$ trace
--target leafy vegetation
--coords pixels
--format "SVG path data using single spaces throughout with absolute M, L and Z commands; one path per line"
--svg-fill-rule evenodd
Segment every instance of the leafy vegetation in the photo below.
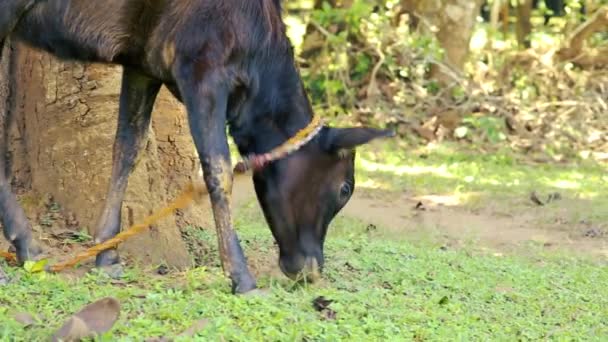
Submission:
M 608 94 L 605 64 L 587 65 L 559 57 L 569 43 L 571 32 L 591 15 L 580 17 L 581 1 L 567 1 L 563 17 L 552 17 L 547 25 L 543 25 L 543 16 L 551 12 L 544 3 L 534 11 L 531 19 L 533 30 L 530 36 L 531 48 L 523 51 L 517 47 L 515 26 L 503 27 L 499 30 L 489 23 L 479 21 L 472 33 L 468 62 L 461 68 L 454 67 L 446 59 L 446 51 L 433 33 L 442 27 L 428 27 L 430 18 L 418 18 L 412 14 L 403 12 L 403 3 L 417 3 L 417 1 L 374 1 L 352 0 L 349 6 L 330 6 L 328 2 L 312 12 L 309 27 L 312 33 L 304 39 L 302 69 L 306 84 L 318 108 L 326 117 L 351 123 L 355 121 L 394 128 L 411 147 L 430 142 L 453 141 L 465 145 L 484 145 L 489 153 L 504 148 L 536 158 L 543 156 L 555 161 L 572 160 L 582 158 L 605 160 L 608 147 L 605 116 Z M 587 38 L 591 53 L 602 54 L 606 46 L 606 32 L 601 30 Z M 597 2 L 587 9 L 598 8 L 604 2 Z M 414 26 L 415 20 L 424 23 Z
M 321 287 L 296 287 L 277 279 L 261 278 L 260 283 L 272 290 L 267 297 L 236 298 L 226 291 L 228 287 L 217 268 L 199 268 L 182 275 L 163 278 L 133 269 L 121 283 L 115 283 L 97 274 L 90 274 L 81 279 L 70 281 L 53 276 L 12 271 L 10 275 L 19 278 L 19 283 L 7 287 L 0 293 L 2 326 L 0 333 L 3 340 L 42 340 L 69 314 L 83 305 L 102 296 L 114 296 L 123 303 L 122 317 L 115 329 L 99 340 L 138 340 L 145 336 L 171 336 L 184 330 L 195 321 L 206 317 L 210 325 L 200 333 L 200 337 L 231 340 L 290 340 L 315 339 L 332 340 L 413 338 L 438 340 L 487 339 L 538 339 L 542 338 L 586 340 L 601 339 L 608 336 L 607 301 L 604 290 L 608 277 L 606 269 L 587 262 L 569 259 L 544 260 L 536 263 L 528 260 L 469 255 L 463 251 L 443 251 L 437 246 L 414 246 L 407 243 L 374 239 L 366 234 L 364 225 L 342 220 L 337 225 L 349 225 L 349 236 L 330 238 L 327 271 L 328 285 Z M 330 307 L 337 312 L 336 319 L 326 319 L 312 308 L 312 300 L 320 294 L 335 301 Z M 15 311 L 34 312 L 41 321 L 26 330 L 11 317 Z M 266 231 L 252 227 L 244 231 L 244 239 L 252 239 Z
M 607 166 L 590 161 L 580 161 L 576 163 L 561 165 L 549 165 L 542 161 L 534 162 L 507 149 L 488 154 L 463 148 L 457 144 L 444 144 L 413 150 L 404 150 L 395 143 L 389 142 L 359 153 L 357 161 L 359 181 L 372 187 L 388 191 L 410 191 L 416 194 L 443 193 L 447 194 L 462 193 L 476 193 L 493 197 L 500 196 L 507 198 L 528 193 L 535 190 L 542 192 L 560 191 L 569 196 L 601 200 L 606 197 L 604 190 L 608 184 Z
M 552 339 L 557 340 L 602 340 L 608 337 L 608 302 L 604 285 L 608 280 L 608 269 L 593 259 L 547 252 L 526 256 L 492 254 L 473 247 L 460 249 L 447 247 L 434 240 L 413 244 L 401 233 L 370 225 L 366 222 L 342 215 L 333 224 L 327 244 L 327 262 L 324 283 L 317 285 L 296 284 L 272 271 L 276 260 L 272 239 L 255 201 L 252 199 L 237 210 L 236 225 L 251 263 L 260 271 L 259 284 L 270 291 L 264 296 L 237 297 L 230 294 L 228 280 L 222 276 L 218 263 L 214 234 L 207 229 L 190 228 L 187 235 L 209 247 L 199 268 L 160 276 L 152 266 L 129 268 L 121 280 L 114 280 L 95 270 L 76 278 L 29 272 L 22 269 L 6 268 L 14 281 L 0 290 L 0 339 L 20 341 L 41 340 L 50 335 L 67 318 L 85 304 L 105 296 L 115 296 L 122 304 L 122 313 L 114 329 L 97 340 L 103 341 L 130 340 L 162 336 L 173 338 L 200 319 L 209 321 L 197 334 L 200 339 L 249 340 L 522 340 Z M 421 194 L 452 193 L 457 186 L 464 192 L 474 191 L 489 196 L 505 191 L 521 197 L 528 189 L 555 190 L 555 184 L 567 181 L 578 186 L 574 191 L 586 196 L 606 196 L 595 192 L 606 184 L 605 172 L 592 166 L 579 169 L 544 166 L 541 177 L 526 177 L 530 167 L 519 165 L 507 156 L 488 157 L 451 151 L 430 154 L 426 157 L 397 155 L 390 145 L 382 145 L 385 152 L 366 150 L 360 156 L 359 192 L 373 186 L 372 181 L 384 182 L 395 191 L 404 185 Z M 35 316 L 35 324 L 25 328 L 13 318 L 20 312 L 26 312 Z M 426 169 L 425 177 L 399 172 L 398 165 Z M 311 302 L 320 296 L 333 301 L 325 310 L 318 312 Z M 566 197 L 570 190 L 561 188 Z

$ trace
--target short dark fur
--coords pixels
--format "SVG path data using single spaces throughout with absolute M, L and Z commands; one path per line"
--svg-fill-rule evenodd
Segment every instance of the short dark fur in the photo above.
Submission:
M 191 132 L 200 158 L 217 228 L 222 266 L 233 282 L 233 292 L 246 292 L 256 287 L 232 225 L 230 201 L 232 171 L 225 129 L 227 124 L 241 154 L 266 152 L 284 142 L 311 121 L 312 110 L 294 61 L 293 51 L 285 32 L 279 0 L 187 0 L 179 1 L 157 0 L 40 0 L 31 8 L 32 1 L 4 0 L 2 4 L 14 13 L 0 17 L 0 28 L 7 27 L 13 39 L 50 52 L 63 59 L 120 64 L 124 67 L 117 132 L 113 154 L 113 169 L 106 202 L 96 232 L 96 241 L 104 241 L 120 231 L 120 210 L 128 178 L 149 126 L 151 112 L 157 93 L 163 84 L 186 105 Z M 280 266 L 287 275 L 294 276 L 303 270 L 321 268 L 323 263 L 323 244 L 328 224 L 349 199 L 354 189 L 354 148 L 375 138 L 386 136 L 390 132 L 363 128 L 339 129 L 325 127 L 316 139 L 288 157 L 270 164 L 263 170 L 254 172 L 255 188 L 269 225 L 280 247 Z M 7 176 L 0 172 L 0 206 L 5 235 L 15 246 L 22 261 L 34 256 L 39 251 L 29 232 L 29 226 L 11 191 Z M 118 255 L 114 249 L 99 254 L 95 263 L 102 266 L 118 262 Z

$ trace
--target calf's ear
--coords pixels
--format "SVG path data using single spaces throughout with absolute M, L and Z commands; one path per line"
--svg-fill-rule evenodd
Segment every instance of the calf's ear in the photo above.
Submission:
M 375 139 L 380 138 L 392 137 L 396 134 L 391 130 L 384 130 L 366 127 L 338 128 L 332 128 L 326 127 L 322 132 L 321 143 L 324 150 L 328 152 L 336 152 L 342 150 L 350 150 L 367 143 Z

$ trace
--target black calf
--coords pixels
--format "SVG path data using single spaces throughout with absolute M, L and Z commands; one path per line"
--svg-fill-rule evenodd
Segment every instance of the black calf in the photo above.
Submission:
M 350 198 L 354 190 L 354 148 L 375 138 L 387 136 L 390 132 L 364 128 L 337 129 L 317 126 L 310 103 L 302 84 L 281 16 L 280 0 L 40 0 L 31 8 L 32 1 L 4 0 L 0 27 L 11 32 L 11 37 L 65 59 L 118 64 L 124 66 L 117 131 L 113 154 L 113 168 L 106 201 L 95 235 L 96 241 L 104 241 L 120 231 L 120 211 L 128 178 L 149 126 L 151 110 L 160 86 L 164 84 L 186 106 L 190 128 L 200 159 L 213 211 L 223 269 L 232 280 L 234 292 L 247 292 L 256 286 L 233 228 L 231 211 L 232 169 L 225 129 L 228 125 L 241 154 L 250 157 L 257 196 L 280 250 L 280 266 L 287 275 L 298 278 L 304 273 L 315 280 L 323 266 L 323 247 L 328 225 Z M 21 261 L 29 259 L 37 252 L 26 219 L 11 190 L 6 174 L 0 173 L 0 211 L 6 236 L 16 248 Z M 102 266 L 118 262 L 117 251 L 107 251 L 97 256 L 96 265 Z M 0 148 L 7 146 L 3 137 Z

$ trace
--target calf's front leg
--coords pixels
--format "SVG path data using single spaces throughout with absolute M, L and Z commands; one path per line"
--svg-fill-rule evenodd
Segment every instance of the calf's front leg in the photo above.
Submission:
M 232 169 L 226 131 L 227 102 L 230 88 L 220 71 L 207 71 L 200 80 L 195 76 L 201 74 L 195 65 L 196 61 L 177 64 L 176 69 L 176 78 L 180 93 L 187 110 L 190 129 L 203 168 L 204 178 L 209 194 L 216 227 L 221 262 L 224 272 L 232 281 L 232 293 L 245 293 L 255 289 L 256 283 L 248 268 L 247 263 L 236 233 L 233 228 L 231 213 Z
M 113 237 L 120 231 L 121 217 L 121 208 L 128 182 L 128 178 L 133 168 L 138 153 L 144 143 L 150 122 L 151 114 L 156 97 L 162 84 L 157 80 L 125 67 L 123 73 L 119 107 L 119 117 L 113 151 L 113 167 L 105 204 L 95 232 L 95 242 L 100 243 Z M 119 257 L 116 249 L 109 249 L 97 255 L 96 260 L 96 266 L 101 267 L 119 263 Z

